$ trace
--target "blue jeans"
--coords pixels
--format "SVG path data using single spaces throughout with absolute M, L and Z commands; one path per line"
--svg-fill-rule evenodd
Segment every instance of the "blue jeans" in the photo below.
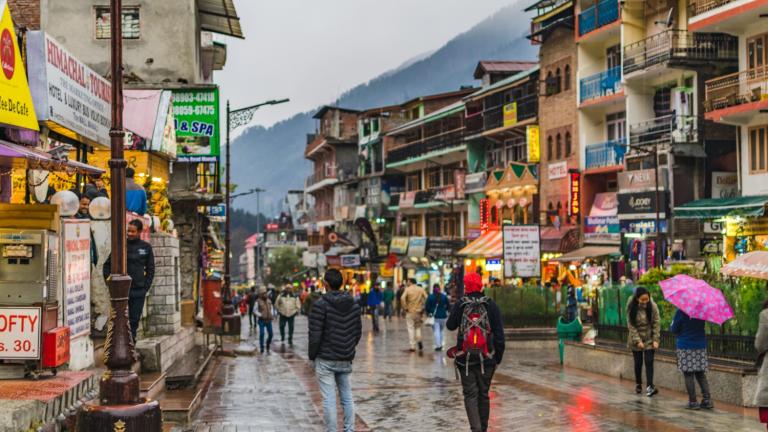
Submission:
M 439 319 L 435 317 L 433 328 L 433 334 L 434 338 L 435 348 L 443 348 L 443 334 L 445 323 L 447 319 L 443 318 Z
M 338 387 L 340 398 L 344 413 L 344 432 L 354 432 L 355 417 L 353 400 L 350 381 L 349 377 L 352 371 L 352 361 L 333 361 L 318 359 L 315 362 L 315 370 L 323 400 L 323 408 L 325 427 L 326 432 L 337 432 L 336 389 Z
M 270 350 L 271 344 L 273 337 L 273 332 L 272 321 L 266 321 L 258 318 L 259 334 L 259 339 L 260 351 L 264 353 L 265 345 L 264 337 L 265 335 L 265 328 L 268 335 L 266 343 L 267 350 Z
M 391 320 L 393 313 L 393 305 L 390 301 L 390 303 L 385 303 L 384 310 L 384 317 L 385 319 L 389 319 Z

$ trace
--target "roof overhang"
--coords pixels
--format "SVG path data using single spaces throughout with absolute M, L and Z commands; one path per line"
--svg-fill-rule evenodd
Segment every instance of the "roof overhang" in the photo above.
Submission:
M 244 38 L 239 19 L 234 4 L 234 0 L 197 0 L 198 6 L 198 13 L 201 30 L 209 31 L 242 39 Z

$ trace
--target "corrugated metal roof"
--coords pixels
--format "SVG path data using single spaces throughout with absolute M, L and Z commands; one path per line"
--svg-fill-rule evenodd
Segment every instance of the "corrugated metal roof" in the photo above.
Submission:
M 244 39 L 238 16 L 234 4 L 233 0 L 198 0 L 198 7 L 201 29 L 212 32 L 231 36 Z
M 500 81 L 466 97 L 464 101 L 476 100 L 486 95 L 493 93 L 498 90 L 516 83 L 528 77 L 533 74 L 537 74 L 540 68 L 538 65 L 530 69 L 519 73 Z
M 478 79 L 482 78 L 482 73 L 497 73 L 502 72 L 515 73 L 527 70 L 537 65 L 537 61 L 499 61 L 493 60 L 489 61 L 480 61 L 475 71 L 475 78 Z

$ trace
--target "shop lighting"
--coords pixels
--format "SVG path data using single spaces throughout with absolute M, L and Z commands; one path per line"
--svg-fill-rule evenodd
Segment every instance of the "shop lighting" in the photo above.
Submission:
M 569 270 L 572 271 L 578 270 L 576 269 L 578 268 L 574 265 L 572 264 L 569 266 Z
M 443 260 L 439 260 L 437 264 L 441 267 L 444 266 L 444 262 Z
M 437 264 L 433 263 L 432 262 L 431 267 L 432 269 L 436 271 L 438 270 L 438 268 Z
M 465 266 L 467 267 L 471 266 L 472 262 L 472 260 L 468 259 L 466 259 L 464 263 Z
M 410 260 L 414 263 L 418 263 L 419 259 L 416 257 L 410 257 Z
M 163 181 L 163 179 L 159 177 L 152 177 L 152 182 L 157 183 L 162 183 Z

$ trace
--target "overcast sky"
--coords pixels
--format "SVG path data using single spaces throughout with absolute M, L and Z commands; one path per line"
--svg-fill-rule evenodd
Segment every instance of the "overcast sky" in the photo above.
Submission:
M 215 73 L 215 81 L 221 86 L 222 109 L 227 98 L 231 99 L 233 109 L 271 99 L 290 98 L 291 102 L 282 106 L 268 107 L 258 113 L 253 123 L 268 125 L 336 99 L 343 92 L 403 63 L 412 58 L 439 48 L 454 36 L 463 32 L 504 6 L 511 4 L 516 0 L 286 0 L 274 1 L 252 0 L 235 0 L 246 40 L 230 38 L 222 39 L 228 46 L 228 58 L 224 70 Z

